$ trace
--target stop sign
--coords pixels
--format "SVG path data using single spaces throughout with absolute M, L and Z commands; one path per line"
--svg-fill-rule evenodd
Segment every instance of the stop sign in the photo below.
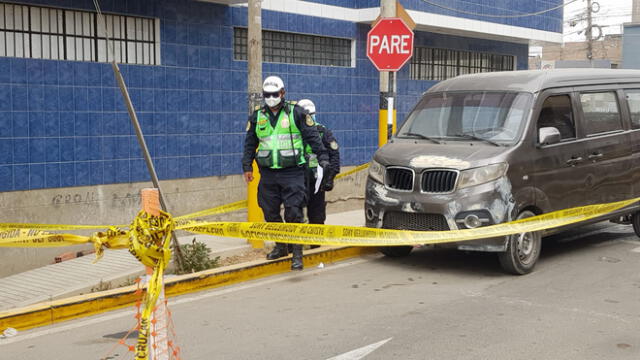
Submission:
M 380 71 L 398 71 L 411 57 L 413 53 L 413 44 L 414 36 L 412 30 L 399 18 L 382 18 L 369 32 L 367 38 L 367 55 L 374 65 Z

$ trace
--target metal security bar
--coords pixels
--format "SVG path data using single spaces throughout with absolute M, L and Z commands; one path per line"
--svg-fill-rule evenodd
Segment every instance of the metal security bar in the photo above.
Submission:
M 416 80 L 435 80 L 440 81 L 460 75 L 485 72 L 502 71 L 510 71 L 514 70 L 515 56 L 455 50 L 423 47 L 415 47 L 410 66 L 410 78 Z
M 268 62 L 300 64 L 311 65 L 333 66 L 350 67 L 352 63 L 351 54 L 351 40 L 347 39 L 294 33 L 263 30 L 263 61 Z M 234 60 L 247 60 L 247 29 L 238 27 L 234 29 Z
M 93 12 L 4 3 L 0 3 L 0 56 L 83 61 L 108 62 L 115 56 L 116 61 L 122 63 L 156 65 L 160 63 L 156 55 L 158 43 L 156 19 L 117 15 L 105 15 L 103 23 Z M 105 29 L 112 35 L 113 56 L 107 47 L 107 33 Z

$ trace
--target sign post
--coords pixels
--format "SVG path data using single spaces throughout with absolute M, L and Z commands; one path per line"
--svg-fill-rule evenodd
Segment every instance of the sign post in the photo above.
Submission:
M 381 94 L 381 103 L 379 117 L 379 125 L 380 129 L 378 143 L 382 147 L 390 136 L 395 130 L 394 121 L 395 117 L 394 102 L 394 84 L 395 72 L 401 69 L 406 62 L 410 59 L 413 54 L 413 48 L 414 34 L 410 27 L 400 18 L 383 18 L 375 24 L 369 32 L 367 38 L 367 55 L 375 67 L 380 71 L 385 71 L 389 72 L 389 90 L 386 95 Z

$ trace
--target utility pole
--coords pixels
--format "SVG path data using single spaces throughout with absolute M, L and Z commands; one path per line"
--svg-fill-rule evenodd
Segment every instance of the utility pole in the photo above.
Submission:
M 632 20 L 630 20 L 634 23 L 639 23 L 640 21 L 640 0 L 633 0 L 632 5 Z
M 380 94 L 379 117 L 379 130 L 378 143 L 380 148 L 387 143 L 388 138 L 390 137 L 395 129 L 396 114 L 394 106 L 394 101 L 396 90 L 395 72 L 381 71 L 380 74 Z M 396 17 L 396 0 L 381 0 L 380 6 L 381 18 Z
M 592 4 L 592 0 L 587 0 L 587 26 L 585 34 L 587 39 L 587 52 L 586 56 L 590 63 L 593 68 L 593 48 L 592 15 L 593 9 Z
M 262 0 L 248 0 L 248 36 L 247 47 L 248 69 L 248 99 L 249 115 L 253 112 L 255 107 L 262 105 L 262 36 L 261 13 L 261 4 Z M 247 217 L 248 221 L 255 222 L 259 222 L 263 221 L 263 214 L 257 202 L 258 184 L 260 180 L 260 175 L 254 160 L 253 167 L 253 181 L 248 184 L 247 193 L 247 206 L 248 210 Z M 263 242 L 251 242 L 253 247 L 258 248 L 263 246 Z
M 249 113 L 251 114 L 256 106 L 262 104 L 262 39 L 261 12 L 261 4 L 262 0 L 249 0 L 248 9 L 248 37 L 247 41 L 248 53 L 248 75 Z

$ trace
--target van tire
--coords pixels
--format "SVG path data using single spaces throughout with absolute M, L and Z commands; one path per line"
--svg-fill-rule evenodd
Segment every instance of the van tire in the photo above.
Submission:
M 636 212 L 632 214 L 631 221 L 635 233 L 639 238 L 640 236 L 640 212 Z
M 388 246 L 386 247 L 380 247 L 379 250 L 380 252 L 389 257 L 404 257 L 409 255 L 413 249 L 413 246 Z
M 529 232 L 527 233 L 517 234 L 511 235 L 507 237 L 507 250 L 498 254 L 499 261 L 503 269 L 510 274 L 519 275 L 529 274 L 534 268 L 539 257 L 541 249 L 541 236 L 540 232 Z M 533 212 L 526 210 L 517 215 L 517 220 L 526 218 L 536 216 Z

